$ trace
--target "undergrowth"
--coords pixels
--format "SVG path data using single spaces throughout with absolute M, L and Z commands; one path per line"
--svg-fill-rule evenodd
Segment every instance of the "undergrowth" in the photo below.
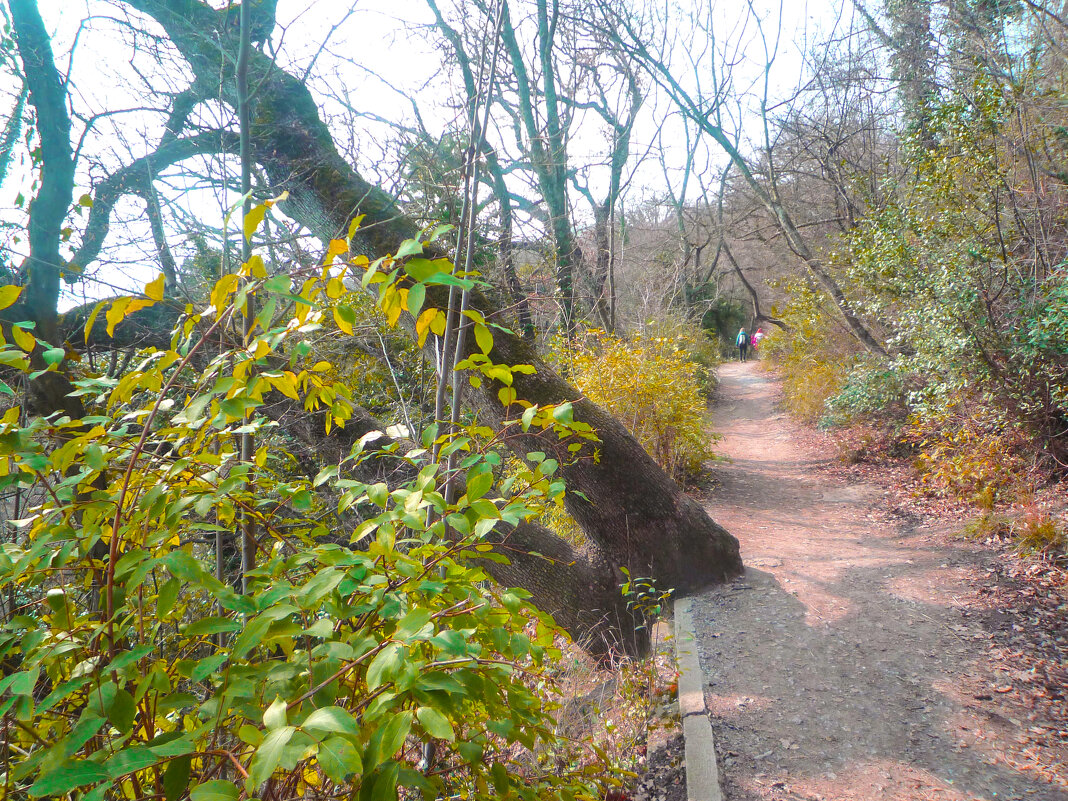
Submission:
M 681 479 L 699 471 L 704 460 L 710 457 L 709 438 L 705 428 L 706 394 L 712 385 L 713 348 L 704 333 L 689 331 L 680 327 L 654 324 L 627 340 L 596 330 L 582 331 L 571 340 L 559 339 L 553 342 L 550 360 L 562 369 L 584 395 L 623 422 L 659 465 L 674 478 Z
M 858 351 L 857 345 L 836 315 L 827 309 L 821 296 L 810 287 L 800 282 L 787 287 L 791 297 L 784 310 L 773 309 L 789 328 L 771 330 L 760 345 L 761 359 L 777 371 L 782 379 L 783 405 L 790 414 L 808 423 L 815 423 L 827 414 L 827 401 L 840 392 L 845 385 Z

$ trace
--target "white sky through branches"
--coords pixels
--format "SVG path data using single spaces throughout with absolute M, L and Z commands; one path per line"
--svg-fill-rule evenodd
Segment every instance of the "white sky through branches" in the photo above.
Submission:
M 414 102 L 433 136 L 457 124 L 456 98 L 463 93 L 455 72 L 441 67 L 443 48 L 431 26 L 433 18 L 423 0 L 279 0 L 274 45 L 280 66 L 299 76 L 308 73 L 308 83 L 341 148 L 369 178 L 387 187 L 396 181 L 395 127 L 415 125 Z M 183 90 L 187 81 L 182 63 L 158 30 L 143 34 L 144 21 L 119 0 L 39 0 L 59 69 L 67 73 L 74 145 L 78 150 L 76 199 L 109 172 L 154 149 L 162 130 L 170 94 Z M 745 4 L 732 0 L 710 8 L 681 4 L 673 14 L 671 59 L 684 77 L 694 56 L 733 61 L 732 94 L 726 114 L 751 136 L 753 104 L 762 96 L 764 50 Z M 681 184 L 686 134 L 663 94 L 645 78 L 646 101 L 633 135 L 626 201 L 629 206 L 665 196 L 665 181 Z M 801 51 L 836 28 L 848 27 L 851 11 L 834 0 L 782 4 L 761 0 L 754 4 L 769 39 L 781 36 L 770 79 L 771 104 L 791 95 L 805 71 Z M 226 206 L 237 202 L 237 192 L 220 190 L 215 178 L 236 171 L 234 160 L 214 157 L 165 172 L 157 184 L 178 261 L 192 251 L 186 235 L 199 223 L 206 230 L 219 227 Z M 133 289 L 154 277 L 158 266 L 140 201 L 127 198 L 115 209 L 108 247 L 87 280 L 70 287 L 64 306 Z M 25 210 L 15 200 L 32 198 L 33 179 L 26 147 L 22 146 L 0 190 L 0 212 L 9 259 L 17 265 L 24 253 Z M 593 113 L 579 116 L 569 152 L 594 194 L 604 191 L 607 129 Z M 718 42 L 703 41 L 688 32 L 687 14 L 706 13 L 715 26 Z M 17 78 L 7 70 L 2 88 L 5 118 L 11 114 L 18 91 Z M 232 122 L 230 109 L 206 105 L 198 112 L 204 125 Z M 723 159 L 715 150 L 702 150 L 694 162 L 697 169 L 711 172 Z M 72 242 L 76 244 L 84 217 L 71 216 Z M 583 200 L 573 203 L 579 224 L 587 217 Z M 517 20 L 523 7 L 512 5 Z

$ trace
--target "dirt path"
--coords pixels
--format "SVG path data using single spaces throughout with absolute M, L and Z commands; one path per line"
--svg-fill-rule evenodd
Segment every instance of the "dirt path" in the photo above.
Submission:
M 987 656 L 989 646 L 973 581 L 993 558 L 974 546 L 881 512 L 882 489 L 869 485 L 846 485 L 818 469 L 829 458 L 811 444 L 813 438 L 776 409 L 777 385 L 757 364 L 726 364 L 722 369 L 713 428 L 725 436 L 717 450 L 731 459 L 712 470 L 719 484 L 707 497 L 710 513 L 740 539 L 747 576 L 695 598 L 693 610 L 704 669 L 710 682 L 705 695 L 713 720 L 728 801 L 755 799 L 880 799 L 1043 799 L 1068 799 L 1068 769 L 1063 747 L 1036 747 L 1029 739 L 1026 709 L 1007 713 L 996 696 Z

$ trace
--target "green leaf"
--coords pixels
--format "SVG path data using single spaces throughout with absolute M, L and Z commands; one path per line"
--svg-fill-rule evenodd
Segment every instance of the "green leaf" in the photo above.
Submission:
M 385 765 L 375 780 L 369 801 L 392 801 L 398 797 L 397 784 L 400 768 L 399 762 L 392 762 Z
M 163 777 L 163 785 L 165 801 L 178 801 L 184 793 L 188 785 L 191 772 L 192 755 L 185 755 L 174 759 L 169 763 Z
M 325 741 L 318 748 L 317 759 L 325 774 L 333 781 L 339 784 L 345 783 L 351 775 L 363 773 L 363 764 L 359 753 L 355 746 L 348 739 L 335 736 Z
M 172 577 L 161 586 L 157 598 L 157 606 L 156 613 L 159 618 L 166 618 L 173 609 L 177 598 L 181 583 L 177 578 Z
M 274 730 L 268 735 L 257 749 L 249 768 L 249 778 L 248 782 L 253 788 L 261 784 L 270 777 L 279 763 L 284 749 L 296 730 L 294 726 L 284 726 Z
M 467 496 L 469 501 L 474 501 L 484 496 L 489 490 L 492 485 L 493 479 L 493 473 L 489 469 L 468 478 L 467 487 Z
M 260 615 L 247 623 L 244 629 L 234 643 L 232 650 L 232 659 L 243 659 L 249 651 L 261 643 L 264 636 L 272 624 L 271 618 L 266 615 Z
M 414 316 L 418 315 L 425 301 L 426 290 L 424 285 L 417 283 L 409 288 L 407 298 L 407 307 L 410 313 Z
M 318 709 L 312 712 L 300 727 L 306 730 L 313 731 L 338 732 L 349 734 L 357 734 L 359 730 L 357 722 L 349 712 L 341 707 L 332 706 Z
M 75 760 L 64 764 L 60 767 L 37 780 L 28 790 L 29 795 L 34 797 L 62 795 L 76 788 L 102 781 L 111 778 L 103 766 L 96 763 L 82 760 Z
M 192 736 L 178 732 L 170 732 L 157 737 L 149 743 L 149 748 L 161 758 L 184 756 L 193 753 L 195 749 Z
M 135 747 L 125 747 L 117 751 L 106 763 L 107 770 L 113 779 L 151 766 L 160 761 L 161 757 L 147 748 L 142 746 Z
M 565 402 L 558 405 L 553 411 L 553 418 L 559 422 L 566 424 L 569 424 L 573 422 L 573 405 L 569 402 Z
M 269 730 L 278 729 L 287 725 L 287 703 L 282 699 L 277 697 L 264 713 L 263 720 L 265 727 Z
M 394 636 L 398 639 L 409 639 L 422 630 L 431 621 L 431 612 L 423 608 L 416 608 L 409 611 L 400 622 Z
M 59 364 L 65 358 L 65 350 L 61 347 L 54 347 L 46 350 L 42 353 L 42 357 L 45 362 L 50 365 Z
M 420 241 L 413 239 L 409 239 L 402 242 L 395 255 L 395 259 L 401 259 L 406 257 L 420 255 L 423 251 L 423 246 Z
M 434 738 L 446 740 L 452 742 L 455 738 L 455 733 L 452 726 L 442 713 L 430 707 L 420 707 L 415 715 L 426 732 Z
M 116 690 L 113 698 L 107 710 L 108 718 L 118 731 L 123 734 L 127 733 L 132 729 L 136 711 L 136 706 L 132 694 L 121 688 Z
M 200 660 L 190 674 L 191 681 L 196 682 L 201 681 L 220 668 L 227 660 L 227 654 L 217 654 Z
M 391 758 L 403 745 L 412 725 L 413 716 L 409 710 L 392 717 L 384 728 L 379 749 L 380 756 L 383 760 Z
M 368 668 L 366 680 L 368 689 L 373 691 L 393 677 L 403 662 L 406 651 L 403 647 L 395 643 L 391 643 L 382 650 L 372 661 Z
M 94 736 L 105 723 L 104 718 L 91 714 L 75 724 L 71 732 L 63 741 L 63 750 L 66 757 L 71 758 L 87 742 Z
M 429 285 L 443 285 L 456 286 L 465 289 L 472 289 L 475 285 L 474 281 L 459 278 L 447 272 L 438 272 L 430 276 L 423 282 Z
M 239 796 L 239 788 L 231 782 L 220 780 L 213 780 L 199 784 L 190 791 L 190 801 L 235 801 Z
M 367 486 L 367 494 L 372 503 L 382 508 L 386 508 L 388 497 L 388 486 L 382 482 Z
M 30 670 L 19 672 L 11 675 L 7 680 L 7 687 L 13 695 L 28 695 L 32 693 L 36 684 L 39 674 L 40 669 L 36 667 Z
M 176 578 L 189 583 L 199 583 L 203 573 L 203 569 L 194 557 L 186 551 L 180 550 L 173 550 L 163 558 L 163 563 Z
M 232 619 L 214 616 L 209 616 L 193 622 L 183 628 L 183 634 L 187 636 L 200 636 L 240 630 L 242 626 L 240 622 Z
M 404 271 L 417 282 L 424 282 L 429 278 L 442 271 L 438 263 L 424 258 L 411 258 L 404 265 Z

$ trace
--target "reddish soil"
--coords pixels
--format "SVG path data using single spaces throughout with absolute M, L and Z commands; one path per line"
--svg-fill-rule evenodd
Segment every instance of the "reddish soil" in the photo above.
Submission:
M 724 365 L 714 411 L 714 430 L 724 436 L 717 450 L 730 460 L 712 467 L 716 485 L 705 498 L 710 514 L 739 538 L 747 570 L 745 577 L 695 598 L 694 611 L 726 796 L 730 801 L 822 799 L 1068 800 L 1068 725 L 1065 713 L 1063 660 L 1068 650 L 1064 598 L 1055 587 L 1035 617 L 1049 651 L 1036 652 L 1024 618 L 1032 608 L 1004 578 L 1020 579 L 996 550 L 959 537 L 960 521 L 918 516 L 900 508 L 896 488 L 877 479 L 851 483 L 837 468 L 836 452 L 829 440 L 789 419 L 777 406 L 777 384 L 757 363 Z

